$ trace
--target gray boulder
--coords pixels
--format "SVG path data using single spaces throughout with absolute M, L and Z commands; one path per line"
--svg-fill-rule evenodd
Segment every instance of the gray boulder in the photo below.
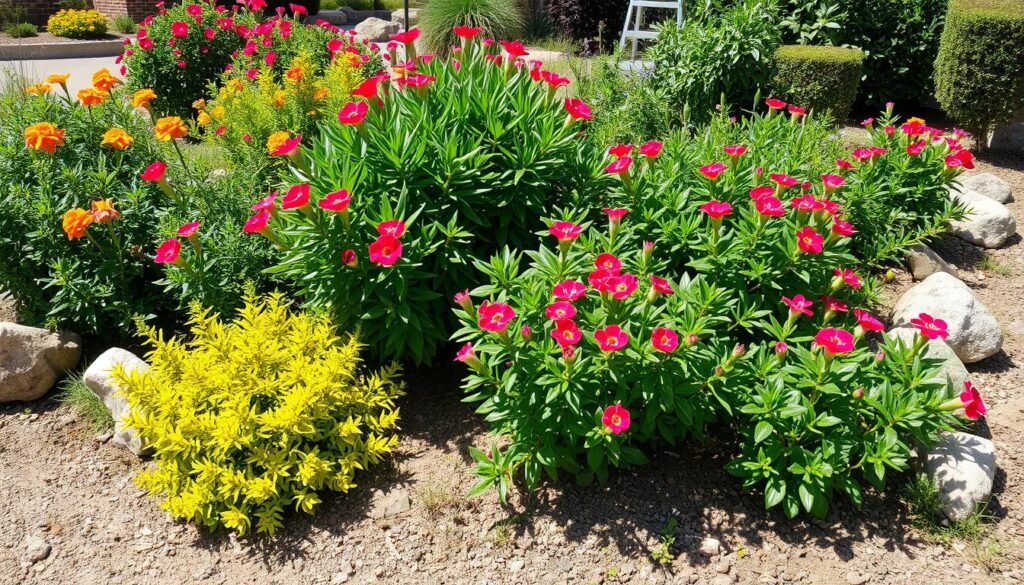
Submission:
M 388 21 L 375 17 L 371 17 L 364 20 L 355 26 L 355 30 L 359 37 L 372 42 L 381 42 L 388 41 L 390 36 L 399 32 L 401 28 L 400 24 L 396 22 Z
M 1002 179 L 990 173 L 973 173 L 964 177 L 955 188 L 958 191 L 972 191 L 1001 203 L 1005 203 L 1013 201 L 1012 189 L 1009 183 Z
M 996 468 L 996 455 L 994 445 L 990 440 L 962 432 L 943 434 L 936 445 L 926 455 L 926 468 L 929 476 L 937 487 L 941 506 L 944 513 L 951 521 L 962 521 L 968 517 L 991 496 Z
M 976 298 L 968 286 L 953 276 L 943 272 L 938 272 L 930 276 L 907 291 L 897 302 L 893 310 L 892 321 L 895 327 L 906 326 L 922 312 L 947 322 L 949 336 L 946 341 L 963 363 L 974 363 L 999 352 L 1003 342 L 1003 333 L 995 317 L 983 303 Z
M 113 379 L 112 372 L 117 365 L 123 366 L 126 372 L 138 371 L 145 372 L 150 368 L 147 363 L 129 351 L 114 347 L 101 354 L 89 367 L 83 377 L 86 386 L 101 399 L 110 411 L 115 425 L 113 434 L 110 440 L 125 447 L 137 455 L 143 454 L 144 448 L 142 440 L 133 430 L 126 428 L 123 420 L 130 410 L 128 403 L 120 392 L 120 385 Z
M 956 268 L 949 264 L 927 245 L 919 244 L 910 249 L 906 256 L 910 269 L 912 275 L 915 280 L 922 280 L 937 272 L 946 272 L 959 279 L 959 274 Z
M 928 342 L 926 347 L 925 357 L 938 359 L 942 361 L 941 367 L 937 374 L 951 383 L 954 392 L 958 393 L 963 390 L 965 382 L 969 379 L 969 373 L 964 365 L 949 345 L 944 340 L 936 339 Z M 909 327 L 898 327 L 886 332 L 886 337 L 900 339 L 908 346 L 913 345 L 916 334 L 916 329 Z
M 403 28 L 410 28 L 416 25 L 419 21 L 419 9 L 415 8 L 410 8 L 409 13 L 409 20 L 408 27 L 406 27 L 404 23 L 405 17 L 405 13 L 404 9 L 394 10 L 391 15 L 391 20 L 400 24 Z
M 963 220 L 957 220 L 950 222 L 953 233 L 964 240 L 986 248 L 997 248 L 1001 246 L 1011 237 L 1017 233 L 1017 228 L 1015 218 L 1005 206 L 990 198 L 970 190 L 960 191 L 951 190 L 950 195 L 966 206 L 968 214 Z
M 308 17 L 306 22 L 313 23 L 322 20 L 336 26 L 346 25 L 348 22 L 348 16 L 343 10 L 321 10 L 317 15 Z
M 81 356 L 81 341 L 78 335 L 67 332 L 57 332 L 5 322 L 0 324 L 0 402 L 27 401 L 39 399 L 53 387 L 59 376 L 77 365 Z

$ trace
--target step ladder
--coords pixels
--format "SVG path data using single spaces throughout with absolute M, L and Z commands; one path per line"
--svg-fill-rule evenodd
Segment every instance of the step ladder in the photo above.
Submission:
M 643 14 L 645 8 L 668 10 L 673 10 L 676 14 L 676 25 L 681 27 L 684 19 L 684 0 L 630 0 L 619 45 L 620 49 L 625 47 L 628 38 L 632 41 L 630 61 L 636 60 L 639 39 L 655 39 L 658 33 L 656 31 L 643 29 Z M 632 22 L 634 28 L 629 28 Z

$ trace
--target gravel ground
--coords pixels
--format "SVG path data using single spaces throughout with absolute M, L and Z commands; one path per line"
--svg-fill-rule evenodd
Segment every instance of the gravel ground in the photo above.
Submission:
M 883 494 L 869 493 L 860 512 L 840 500 L 825 521 L 786 521 L 780 514 L 763 512 L 759 497 L 741 492 L 738 483 L 723 471 L 722 450 L 712 444 L 656 454 L 649 467 L 618 474 L 605 488 L 547 485 L 529 501 L 502 508 L 492 496 L 467 501 L 463 497 L 473 483 L 466 446 L 484 443 L 485 428 L 457 393 L 459 369 L 453 366 L 409 375 L 409 394 L 403 401 L 403 442 L 392 462 L 363 476 L 360 488 L 346 496 L 328 497 L 316 518 L 293 516 L 277 539 L 238 539 L 223 532 L 214 534 L 171 520 L 129 480 L 140 464 L 125 452 L 103 443 L 51 398 L 32 404 L 0 407 L 0 561 L 0 583 L 49 584 L 176 584 L 180 583 L 339 584 L 343 583 L 510 584 L 670 583 L 861 584 L 983 584 L 1024 582 L 1024 445 L 1018 439 L 1024 428 L 1024 374 L 1017 360 L 1024 359 L 1024 317 L 1019 312 L 1024 263 L 1018 238 L 1004 249 L 990 251 L 989 273 L 973 269 L 982 256 L 977 249 L 948 239 L 935 247 L 961 269 L 961 275 L 1006 328 L 1005 352 L 969 367 L 992 410 L 978 432 L 991 435 L 998 446 L 1000 462 L 989 537 L 980 548 L 963 542 L 941 547 L 912 529 L 897 488 Z M 1012 181 L 1016 195 L 1024 201 L 1024 158 L 991 154 L 978 166 Z M 678 522 L 666 565 L 652 561 L 662 542 L 660 534 L 673 518 Z M 370 511 L 385 500 L 404 513 L 381 518 Z M 911 283 L 902 272 L 891 290 L 891 300 Z M 1024 202 L 1009 204 L 1016 216 L 1024 218 Z

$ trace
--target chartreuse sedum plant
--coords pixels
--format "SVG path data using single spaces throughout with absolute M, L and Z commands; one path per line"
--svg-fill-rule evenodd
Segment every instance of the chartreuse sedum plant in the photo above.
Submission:
M 590 112 L 583 102 L 558 96 L 568 80 L 535 64 L 515 61 L 526 54 L 522 43 L 501 41 L 489 46 L 479 41 L 480 28 L 457 27 L 464 48 L 448 60 L 414 53 L 418 29 L 395 36 L 406 45 L 407 62 L 394 64 L 388 73 L 365 80 L 337 114 L 337 120 L 323 124 L 311 147 L 298 145 L 289 155 L 295 180 L 257 203 L 247 231 L 264 235 L 283 252 L 275 272 L 298 286 L 310 307 L 329 307 L 343 328 L 359 326 L 364 340 L 381 357 L 429 362 L 454 329 L 445 298 L 461 288 L 472 273 L 471 258 L 488 257 L 504 245 L 534 245 L 544 210 L 595 176 L 578 135 Z
M 153 327 L 140 328 L 152 350 L 147 354 L 150 370 L 114 373 L 132 410 L 126 421 L 152 449 L 156 465 L 140 473 L 135 481 L 148 492 L 164 496 L 162 506 L 173 516 L 212 528 L 223 526 L 242 534 L 252 530 L 272 534 L 279 529 L 288 508 L 312 514 L 321 502 L 323 491 L 347 492 L 355 486 L 355 472 L 380 462 L 397 443 L 398 410 L 394 401 L 402 392 L 397 365 L 372 373 L 361 370 L 359 353 L 362 347 L 355 335 L 339 336 L 327 316 L 291 312 L 280 294 L 260 299 L 250 294 L 233 322 L 226 322 L 195 304 L 191 309 L 190 339 L 166 338 Z

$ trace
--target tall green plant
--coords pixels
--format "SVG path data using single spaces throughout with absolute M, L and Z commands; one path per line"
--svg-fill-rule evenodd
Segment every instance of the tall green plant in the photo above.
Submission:
M 419 25 L 423 32 L 426 45 L 429 51 L 441 54 L 445 53 L 453 46 L 458 45 L 458 36 L 452 31 L 455 26 L 469 26 L 482 28 L 490 36 L 497 39 L 514 39 L 523 34 L 526 23 L 522 8 L 518 0 L 429 0 L 420 11 Z

